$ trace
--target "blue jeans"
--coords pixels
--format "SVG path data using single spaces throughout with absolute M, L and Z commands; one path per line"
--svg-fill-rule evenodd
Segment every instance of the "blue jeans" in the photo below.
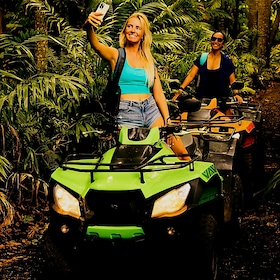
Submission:
M 147 127 L 151 127 L 154 122 L 161 116 L 161 114 L 155 101 L 152 95 L 150 97 L 141 102 L 125 100 L 120 100 L 119 108 L 119 112 L 117 116 L 117 121 L 120 126 L 125 126 L 129 128 Z

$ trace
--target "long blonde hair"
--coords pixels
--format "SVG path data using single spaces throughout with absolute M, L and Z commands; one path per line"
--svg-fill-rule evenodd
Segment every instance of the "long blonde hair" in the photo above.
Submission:
M 142 13 L 133 13 L 126 21 L 120 33 L 119 38 L 119 43 L 120 47 L 125 47 L 127 43 L 127 40 L 125 35 L 125 31 L 128 21 L 132 18 L 137 18 L 140 20 L 142 31 L 143 29 L 143 40 L 142 38 L 139 46 L 139 50 L 140 56 L 143 62 L 144 68 L 146 71 L 148 79 L 148 84 L 150 88 L 153 85 L 155 76 L 155 72 L 154 74 L 155 68 L 154 59 L 151 53 L 152 34 L 150 30 L 150 24 L 147 17 Z

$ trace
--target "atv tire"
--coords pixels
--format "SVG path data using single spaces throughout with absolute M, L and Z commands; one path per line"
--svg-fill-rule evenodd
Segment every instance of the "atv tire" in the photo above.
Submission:
M 240 223 L 240 219 L 242 215 L 244 212 L 244 203 L 245 205 L 244 191 L 243 184 L 241 179 L 240 176 L 236 175 L 234 175 L 234 184 L 232 194 L 232 221 L 235 222 Z
M 52 239 L 48 231 L 48 229 L 45 233 L 44 238 L 44 251 L 47 262 L 46 265 L 46 273 L 50 279 L 53 277 L 58 275 L 63 277 L 67 277 L 70 275 L 71 271 L 69 262 L 66 258 L 65 256 L 65 252 L 62 251 Z
M 239 175 L 236 174 L 232 176 L 231 189 L 231 191 L 224 195 L 224 219 L 225 223 L 233 225 L 239 227 L 240 223 L 240 218 L 244 211 L 244 199 L 243 184 L 241 179 Z
M 244 188 L 244 199 L 246 203 L 246 204 L 250 204 L 252 200 L 254 191 L 254 183 L 256 174 L 254 174 L 254 159 L 253 155 L 252 148 L 248 150 L 250 151 L 244 151 L 242 162 L 242 170 L 241 177 L 243 182 Z
M 233 183 L 232 192 L 227 196 L 225 196 L 224 211 L 226 219 L 221 230 L 220 241 L 221 244 L 228 245 L 239 238 L 239 234 L 241 233 L 241 219 L 244 212 L 244 202 L 243 185 L 241 179 L 238 175 L 233 175 Z
M 210 214 L 203 214 L 197 219 L 196 231 L 193 236 L 194 240 L 192 251 L 193 251 L 193 261 L 192 266 L 196 271 L 197 279 L 209 279 L 213 280 L 217 279 L 218 263 L 218 252 L 219 250 L 217 241 L 219 232 L 218 224 L 214 217 Z

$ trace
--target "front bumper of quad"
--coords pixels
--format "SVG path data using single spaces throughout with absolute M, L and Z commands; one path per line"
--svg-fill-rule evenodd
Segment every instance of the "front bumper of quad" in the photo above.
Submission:
M 159 152 L 159 157 L 131 168 L 127 162 L 117 165 L 113 162 L 128 159 L 127 153 L 133 154 L 134 161 L 140 150 L 143 155 L 143 146 L 120 146 L 117 153 L 118 157 L 112 160 L 113 150 L 108 152 L 99 159 L 86 159 L 69 160 L 52 174 L 49 197 L 50 205 L 50 222 L 48 231 L 57 244 L 76 247 L 85 241 L 90 241 L 94 243 L 103 242 L 114 244 L 119 241 L 125 243 L 154 240 L 170 240 L 181 239 L 190 233 L 202 214 L 206 213 L 213 216 L 218 222 L 223 222 L 223 180 L 218 171 L 212 163 L 193 161 L 188 162 L 180 161 L 170 150 L 165 150 L 166 146 L 161 147 L 165 155 L 160 155 L 159 148 L 148 146 L 149 150 Z M 146 144 L 144 150 L 147 154 Z
M 195 233 L 198 226 L 199 217 L 205 213 L 211 214 L 219 222 L 223 222 L 223 196 L 217 194 L 215 198 L 201 205 L 196 206 L 182 214 L 175 217 L 167 217 L 156 219 L 143 220 L 142 224 L 120 225 L 107 224 L 97 225 L 91 224 L 89 220 L 76 219 L 72 217 L 59 214 L 52 207 L 51 212 L 50 224 L 48 231 L 54 242 L 61 247 L 77 248 L 86 244 L 95 245 L 102 245 L 106 244 L 112 246 L 121 244 L 125 245 L 130 244 L 145 244 L 157 242 L 179 242 L 192 238 Z

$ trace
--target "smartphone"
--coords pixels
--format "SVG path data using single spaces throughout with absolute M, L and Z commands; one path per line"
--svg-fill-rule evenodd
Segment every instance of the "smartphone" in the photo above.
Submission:
M 96 11 L 97 12 L 104 14 L 101 16 L 100 17 L 100 18 L 102 21 L 109 8 L 109 5 L 103 2 L 101 2 L 97 8 Z

